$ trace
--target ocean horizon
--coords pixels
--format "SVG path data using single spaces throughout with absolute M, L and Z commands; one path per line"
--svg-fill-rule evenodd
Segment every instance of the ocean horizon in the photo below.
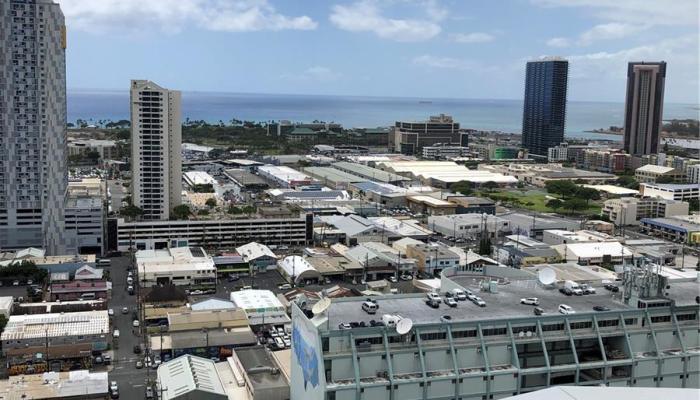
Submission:
M 497 99 L 458 99 L 454 98 L 398 97 L 241 93 L 182 91 L 182 119 L 203 120 L 211 123 L 228 122 L 233 119 L 255 121 L 289 120 L 295 122 L 310 122 L 316 120 L 340 123 L 347 128 L 391 126 L 398 120 L 418 121 L 427 119 L 430 115 L 443 114 L 452 115 L 462 128 L 513 133 L 521 133 L 523 100 Z M 565 138 L 601 140 L 621 140 L 621 136 L 595 133 L 588 131 L 615 126 L 623 126 L 624 103 L 612 102 L 568 101 Z M 129 119 L 129 90 L 69 89 L 67 94 L 68 122 L 75 122 L 78 118 L 89 121 Z M 698 119 L 698 105 L 690 104 L 664 103 L 664 119 Z

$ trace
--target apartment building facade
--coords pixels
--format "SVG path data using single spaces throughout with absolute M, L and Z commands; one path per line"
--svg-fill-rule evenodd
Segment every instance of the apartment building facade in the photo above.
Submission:
M 131 142 L 132 202 L 143 210 L 142 220 L 169 220 L 172 209 L 181 204 L 182 179 L 181 132 L 181 95 L 179 91 L 169 90 L 147 80 L 132 80 L 130 93 L 131 105 Z

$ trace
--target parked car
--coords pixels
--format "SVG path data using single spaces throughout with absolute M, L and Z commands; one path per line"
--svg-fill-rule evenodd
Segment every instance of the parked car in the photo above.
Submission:
M 520 301 L 521 304 L 538 306 L 539 305 L 539 301 L 538 298 L 534 297 L 529 297 L 531 298 L 522 298 Z
M 130 285 L 127 287 L 127 291 L 129 295 L 133 295 L 134 293 L 134 287 Z
M 598 305 L 593 307 L 593 309 L 596 311 L 602 312 L 605 311 L 610 311 L 610 308 L 603 306 Z
M 234 282 L 239 280 L 241 278 L 236 274 L 229 274 L 227 280 L 229 282 Z
M 134 354 L 140 354 L 142 350 L 141 349 L 140 345 L 135 345 L 134 344 L 133 349 Z
M 12 284 L 14 286 L 19 286 L 20 282 L 19 280 L 14 280 Z
M 413 279 L 414 278 L 410 275 L 406 274 L 407 275 L 401 275 L 400 279 L 404 281 L 409 281 Z
M 474 300 L 472 300 L 474 304 L 475 304 L 480 307 L 486 307 L 486 303 L 479 297 L 477 296 L 476 295 Z
M 290 290 L 292 288 L 291 284 L 286 283 L 286 284 L 279 285 L 278 288 L 280 290 Z
M 569 306 L 565 304 L 560 304 L 558 308 L 559 313 L 567 315 L 570 314 L 574 314 L 575 312 L 575 310 Z
M 112 358 L 110 354 L 104 353 L 102 356 L 103 361 L 105 365 L 107 365 L 111 364 Z
M 275 340 L 275 345 L 277 349 L 284 349 L 285 347 L 285 345 L 283 339 L 279 337 L 276 337 Z
M 33 281 L 32 279 L 28 279 L 26 283 L 28 285 L 33 285 Z
M 108 310 L 108 315 L 111 317 L 115 316 L 114 315 L 114 309 L 110 308 Z
M 428 300 L 432 300 L 438 303 L 440 303 L 442 300 L 440 296 L 436 293 L 432 292 L 425 293 Z
M 594 294 L 596 293 L 596 289 L 593 287 L 587 284 L 582 284 L 581 287 L 582 292 L 583 290 L 583 294 Z
M 398 281 L 396 277 L 395 276 L 391 276 L 388 280 L 393 283 L 397 283 Z
M 146 385 L 145 393 L 146 399 L 152 399 L 155 397 L 153 387 L 149 385 Z
M 338 328 L 339 328 L 340 330 L 351 329 L 351 325 L 348 323 L 340 323 Z
M 137 360 L 135 364 L 135 368 L 137 369 L 141 369 L 145 366 L 144 365 L 142 360 Z
M 440 304 L 441 303 L 436 300 L 432 299 L 427 299 L 426 302 L 426 304 L 433 308 L 439 308 Z
M 445 299 L 445 304 L 449 306 L 450 307 L 457 307 L 457 302 L 454 298 L 450 297 L 450 298 Z
M 118 391 L 118 385 L 116 381 L 112 381 L 110 382 L 110 386 L 109 388 L 110 392 Z
M 619 291 L 619 287 L 617 285 L 610 283 L 608 283 L 604 285 L 604 287 L 605 289 L 613 292 L 617 292 Z
M 113 338 L 118 339 L 120 335 L 120 331 L 117 329 L 116 328 L 113 332 Z
M 132 325 L 134 327 L 139 327 L 140 325 L 140 323 L 138 319 L 137 320 L 133 320 Z
M 533 310 L 534 314 L 539 316 L 544 314 L 544 309 L 540 307 L 535 307 Z

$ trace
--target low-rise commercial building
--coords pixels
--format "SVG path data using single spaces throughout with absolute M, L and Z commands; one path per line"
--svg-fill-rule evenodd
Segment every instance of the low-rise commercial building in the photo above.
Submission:
M 658 237 L 680 243 L 687 243 L 691 244 L 700 243 L 700 224 L 686 221 L 676 218 L 645 218 L 640 220 L 640 225 L 643 232 Z
M 541 187 L 545 187 L 549 181 L 567 180 L 577 181 L 594 184 L 602 184 L 617 180 L 616 176 L 612 174 L 564 167 L 560 164 L 534 164 L 510 163 L 512 164 L 490 165 L 480 165 L 479 169 L 496 173 L 500 173 L 525 183 Z
M 333 189 L 344 190 L 348 188 L 350 184 L 366 181 L 366 179 L 353 174 L 349 173 L 330 167 L 307 167 L 302 170 L 322 184 Z
M 251 289 L 249 290 L 242 290 L 231 292 L 230 299 L 237 307 L 245 312 L 248 318 L 248 322 L 251 326 L 262 325 L 278 326 L 282 327 L 290 322 L 285 308 L 276 296 L 270 290 L 257 290 Z
M 357 175 L 367 181 L 379 182 L 389 184 L 401 186 L 411 181 L 409 178 L 396 174 L 380 170 L 380 169 L 370 167 L 364 164 L 342 161 L 344 162 L 337 162 L 332 164 L 333 168 L 350 174 Z
M 492 182 L 502 185 L 509 185 L 517 183 L 517 179 L 495 172 L 484 170 L 471 170 L 463 166 L 451 161 L 388 161 L 377 163 L 377 167 L 381 169 L 409 177 L 414 180 L 417 180 L 426 185 L 443 188 L 447 188 L 454 183 L 465 181 L 478 185 L 488 182 Z
M 119 160 L 119 151 L 117 142 L 112 140 L 90 139 L 68 139 L 68 156 L 86 156 L 90 153 L 96 153 L 99 155 L 99 159 L 104 160 L 108 159 L 115 160 Z
M 598 265 L 611 267 L 615 265 L 621 265 L 631 261 L 633 257 L 633 252 L 619 242 L 614 241 L 612 242 L 594 242 L 580 243 L 564 244 L 552 246 L 561 256 L 565 262 L 574 262 L 580 265 Z
M 11 315 L 0 337 L 2 344 L 2 353 L 10 365 L 24 364 L 28 361 L 33 361 L 36 365 L 35 372 L 44 372 L 49 370 L 46 364 L 47 360 L 61 363 L 79 359 L 92 358 L 92 351 L 105 351 L 111 341 L 111 336 L 109 316 L 106 310 L 91 311 L 45 314 L 19 315 Z
M 211 288 L 216 286 L 217 272 L 213 259 L 200 247 L 181 247 L 159 250 L 140 250 L 135 253 L 135 262 L 138 272 L 138 284 L 142 287 L 150 287 L 167 285 L 186 286 L 191 289 Z
M 469 154 L 469 148 L 465 146 L 461 146 L 437 144 L 433 146 L 426 146 L 422 148 L 422 158 L 432 160 L 449 160 L 453 158 L 465 156 Z
M 228 396 L 220 379 L 215 366 L 215 362 L 209 359 L 190 355 L 183 355 L 158 366 L 157 372 L 157 380 L 159 387 L 159 398 L 166 400 L 186 400 L 195 399 L 218 400 L 227 400 Z
M 471 213 L 495 215 L 496 207 L 495 202 L 491 199 L 480 197 L 476 197 L 457 195 L 447 195 L 446 200 L 456 205 L 455 214 L 467 214 Z
M 343 255 L 347 258 L 357 263 L 363 267 L 364 280 L 376 280 L 404 274 L 413 274 L 416 269 L 416 259 L 409 258 L 395 249 L 379 242 L 366 242 L 347 250 Z
M 407 197 L 407 205 L 414 213 L 439 216 L 437 215 L 446 215 L 455 214 L 457 205 L 451 202 L 425 195 L 416 195 Z
M 103 400 L 109 395 L 109 381 L 107 372 L 91 372 L 87 370 L 75 370 L 71 371 L 54 372 L 46 374 L 32 374 L 11 376 L 7 379 L 0 380 L 0 398 L 7 400 L 21 400 L 25 399 L 38 400 Z
M 642 183 L 640 186 L 640 196 L 659 197 L 666 199 L 682 201 L 688 201 L 694 199 L 700 199 L 700 185 L 694 184 L 656 184 Z
M 683 172 L 672 167 L 668 167 L 650 164 L 635 169 L 635 179 L 641 183 L 667 183 L 682 182 L 683 178 Z M 665 182 L 661 182 L 662 179 Z
M 495 252 L 497 260 L 502 264 L 517 268 L 534 265 L 548 263 L 556 263 L 561 261 L 562 259 L 561 255 L 554 249 L 547 247 L 543 248 L 519 247 L 511 245 L 497 247 Z
M 422 274 L 427 274 L 431 276 L 439 274 L 443 270 L 450 267 L 455 267 L 459 266 L 460 260 L 459 254 L 453 252 L 445 246 L 422 243 L 406 246 L 406 256 L 415 259 L 417 271 Z
M 289 167 L 285 166 L 268 165 L 258 166 L 258 172 L 260 176 L 266 179 L 275 186 L 285 188 L 294 188 L 298 186 L 310 185 L 313 181 L 313 179 L 307 175 Z
M 575 243 L 606 242 L 616 241 L 616 239 L 609 235 L 594 231 L 579 230 L 574 232 L 562 230 L 544 230 L 542 239 L 543 243 L 550 245 L 568 244 Z
M 278 259 L 274 252 L 266 245 L 255 242 L 252 242 L 236 248 L 236 250 L 251 267 L 251 271 L 255 271 L 259 272 L 275 268 Z
M 571 230 L 571 231 L 580 229 L 580 222 L 573 220 L 551 216 L 530 215 L 519 213 L 506 213 L 498 217 L 507 220 L 510 224 L 510 229 L 514 234 L 526 236 L 538 240 L 542 240 L 543 232 L 548 229 Z
M 491 237 L 497 237 L 507 233 L 511 232 L 511 225 L 509 221 L 505 219 L 491 215 L 475 214 L 456 214 L 454 215 L 434 216 L 428 217 L 428 226 L 429 228 L 446 236 L 451 236 L 457 238 L 467 238 L 482 237 L 482 233 L 486 233 Z
M 689 212 L 689 203 L 680 201 L 654 197 L 647 197 L 639 198 L 628 197 L 624 198 L 606 200 L 600 214 L 605 216 L 608 220 L 619 226 L 628 225 L 637 225 L 641 219 L 648 218 L 666 218 L 678 215 L 687 215 Z

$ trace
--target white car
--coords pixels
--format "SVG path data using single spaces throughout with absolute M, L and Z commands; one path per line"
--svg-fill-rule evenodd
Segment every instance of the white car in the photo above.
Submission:
M 111 381 L 110 384 L 109 390 L 112 392 L 118 392 L 118 385 L 116 381 Z
M 442 298 L 436 293 L 432 292 L 430 292 L 426 294 L 427 299 L 431 301 L 436 301 L 434 302 L 440 303 L 442 302 Z
M 467 299 L 473 302 L 478 298 L 477 296 L 470 292 L 468 292 L 466 296 L 467 296 Z
M 522 298 L 520 301 L 521 304 L 538 306 L 539 305 L 539 301 L 538 298 L 534 297 L 529 297 L 531 298 Z
M 113 338 L 119 338 L 120 334 L 120 331 L 117 329 L 116 328 L 113 332 Z
M 486 303 L 479 297 L 478 296 L 474 296 L 474 298 L 472 301 L 474 304 L 480 307 L 486 307 Z
M 279 285 L 278 288 L 280 290 L 290 290 L 292 288 L 291 284 L 286 283 L 286 284 Z
M 111 317 L 115 316 L 114 315 L 114 309 L 110 308 L 109 310 L 108 308 L 108 315 Z
M 140 325 L 140 324 L 139 320 L 135 320 L 132 322 L 132 326 L 135 327 L 139 327 Z
M 399 278 L 404 281 L 409 281 L 413 279 L 414 278 L 410 275 L 403 275 Z
M 454 298 L 450 297 L 445 299 L 445 304 L 450 307 L 457 307 L 457 302 Z
M 560 304 L 558 308 L 559 313 L 567 315 L 570 314 L 575 314 L 575 310 L 569 306 L 565 304 Z
M 398 281 L 396 277 L 395 276 L 391 276 L 389 279 L 389 281 L 393 283 L 397 283 Z

